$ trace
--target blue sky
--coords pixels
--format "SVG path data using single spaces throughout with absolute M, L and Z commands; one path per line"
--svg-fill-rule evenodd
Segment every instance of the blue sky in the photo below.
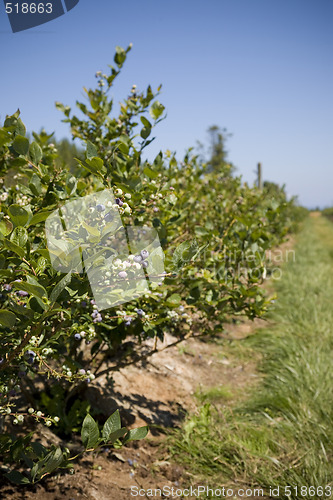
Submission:
M 180 159 L 187 147 L 194 146 L 197 140 L 207 142 L 207 128 L 214 124 L 227 128 L 232 135 L 227 144 L 230 159 L 248 182 L 253 183 L 257 161 L 263 162 L 264 179 L 286 184 L 288 193 L 298 195 L 301 203 L 309 207 L 333 205 L 333 0 L 169 0 L 165 2 L 149 0 L 116 2 L 112 0 L 80 0 L 79 4 L 67 14 L 40 27 L 13 34 L 2 2 L 0 8 L 1 76 L 0 83 L 0 121 L 20 107 L 22 118 L 29 130 L 38 130 L 43 126 L 49 131 L 55 131 L 57 139 L 69 135 L 68 126 L 61 123 L 62 115 L 53 105 L 56 100 L 72 106 L 77 99 L 83 100 L 82 87 L 94 85 L 96 70 L 107 70 L 107 64 L 112 63 L 115 45 L 126 46 L 133 41 L 133 48 L 113 91 L 116 102 L 126 96 L 134 83 L 142 90 L 150 83 L 155 87 L 163 83 L 160 99 L 167 108 L 168 118 L 155 129 L 156 140 L 150 147 L 150 157 L 162 149 L 176 151 Z

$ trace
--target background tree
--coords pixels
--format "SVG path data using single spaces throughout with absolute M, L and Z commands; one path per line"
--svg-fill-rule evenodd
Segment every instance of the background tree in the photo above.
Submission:
M 208 167 L 208 172 L 224 173 L 226 175 L 231 175 L 236 169 L 231 163 L 227 161 L 227 152 L 225 148 L 226 141 L 232 134 L 228 133 L 226 128 L 221 129 L 218 125 L 213 125 L 208 128 L 209 140 L 209 158 L 207 163 Z

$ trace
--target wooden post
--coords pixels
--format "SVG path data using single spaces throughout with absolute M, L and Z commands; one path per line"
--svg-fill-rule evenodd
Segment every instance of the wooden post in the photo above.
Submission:
M 262 190 L 263 185 L 262 180 L 262 167 L 261 163 L 258 163 L 257 168 L 257 184 L 259 189 Z

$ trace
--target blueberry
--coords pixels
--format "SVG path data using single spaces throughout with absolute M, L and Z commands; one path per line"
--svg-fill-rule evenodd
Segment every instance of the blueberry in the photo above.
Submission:
M 136 311 L 139 316 L 142 316 L 144 313 L 145 312 L 141 309 L 137 309 L 137 311 Z
M 94 323 L 98 322 L 102 322 L 103 320 L 101 314 L 98 313 L 96 317 L 95 317 L 93 321 Z
M 31 350 L 27 350 L 25 354 L 26 354 L 27 357 L 33 357 L 33 359 L 36 355 L 35 352 Z
M 12 286 L 9 284 L 5 284 L 4 287 L 3 287 L 6 292 L 10 292 L 12 290 Z
M 80 368 L 79 373 L 83 375 L 86 374 L 86 370 L 85 369 L 81 369 Z
M 99 314 L 97 310 L 94 310 L 92 314 L 91 313 L 92 318 L 96 318 L 98 315 Z
M 105 206 L 102 204 L 97 204 L 96 207 L 97 211 L 101 212 L 105 211 Z
M 117 198 L 116 197 L 116 201 L 115 199 L 117 206 L 118 204 L 120 208 L 121 207 L 123 206 L 123 201 L 121 199 Z
M 87 306 L 87 302 L 86 301 L 82 301 L 81 303 L 81 307 L 85 307 L 84 308 Z
M 21 290 L 19 290 L 18 293 L 19 296 L 23 297 L 27 297 L 29 295 L 28 292 Z
M 133 259 L 133 261 L 137 263 L 141 263 L 142 259 L 143 260 L 141 256 L 142 255 L 136 255 Z
M 131 321 L 126 321 L 125 324 L 125 326 L 130 326 L 131 325 Z
M 143 250 L 139 253 L 141 253 L 142 260 L 144 260 L 148 258 L 149 254 L 150 253 L 146 250 Z
M 119 277 L 124 279 L 127 278 L 127 274 L 126 271 L 120 271 L 118 274 Z
M 90 383 L 91 381 L 90 377 L 89 379 L 88 377 L 86 380 L 87 383 Z
M 81 335 L 78 333 L 77 332 L 74 336 L 75 340 L 77 340 L 77 341 L 81 340 Z
M 148 266 L 148 262 L 144 260 L 145 261 L 141 261 L 143 262 L 141 263 L 143 268 L 147 268 Z

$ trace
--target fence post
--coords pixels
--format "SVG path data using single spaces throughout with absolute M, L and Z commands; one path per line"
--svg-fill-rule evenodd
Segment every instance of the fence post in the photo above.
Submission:
M 260 162 L 259 162 L 257 166 L 257 184 L 259 189 L 262 190 L 263 185 L 262 180 L 262 166 Z

